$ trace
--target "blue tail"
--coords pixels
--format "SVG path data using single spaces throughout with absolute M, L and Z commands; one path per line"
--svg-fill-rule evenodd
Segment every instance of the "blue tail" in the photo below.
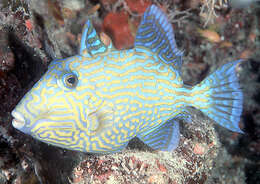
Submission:
M 236 66 L 242 61 L 240 60 L 228 63 L 224 65 L 193 88 L 191 94 L 192 98 L 191 102 L 193 106 L 199 109 L 208 116 L 222 126 L 230 130 L 237 132 L 244 133 L 240 130 L 239 125 L 240 117 L 242 113 L 243 105 L 243 94 L 241 90 L 235 70 Z

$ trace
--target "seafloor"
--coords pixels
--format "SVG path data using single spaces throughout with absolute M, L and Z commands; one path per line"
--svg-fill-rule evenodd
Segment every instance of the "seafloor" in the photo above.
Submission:
M 223 0 L 175 0 L 159 1 L 137 0 L 103 0 L 99 1 L 81 0 L 0 0 L 0 183 L 6 184 L 13 183 L 17 184 L 74 183 L 141 183 L 206 184 L 255 184 L 260 183 L 260 72 L 260 5 L 249 0 L 241 6 L 233 1 Z M 244 61 L 237 71 L 243 88 L 244 96 L 244 109 L 240 124 L 244 134 L 234 133 L 214 124 L 211 120 L 196 110 L 192 110 L 192 124 L 181 122 L 181 139 L 179 147 L 172 152 L 164 152 L 152 150 L 137 139 L 130 142 L 126 150 L 116 154 L 101 155 L 80 153 L 57 148 L 40 142 L 20 132 L 12 127 L 10 112 L 24 95 L 47 69 L 48 64 L 54 59 L 67 57 L 77 53 L 81 31 L 85 21 L 90 18 L 99 33 L 106 33 L 112 40 L 115 47 L 119 49 L 132 48 L 136 30 L 143 12 L 151 3 L 155 3 L 166 12 L 174 28 L 176 41 L 179 48 L 184 51 L 182 74 L 183 79 L 188 86 L 196 84 L 217 68 L 227 62 L 243 57 Z M 109 41 L 108 37 L 104 37 L 104 41 Z

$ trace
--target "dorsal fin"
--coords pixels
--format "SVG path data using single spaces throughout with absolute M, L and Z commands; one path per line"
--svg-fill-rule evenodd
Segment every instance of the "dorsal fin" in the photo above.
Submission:
M 157 53 L 158 57 L 164 62 L 173 66 L 175 69 L 180 70 L 182 63 L 182 59 L 183 53 L 177 49 L 176 43 L 174 38 L 174 34 L 172 26 L 168 21 L 166 15 L 157 6 L 153 5 L 148 8 L 144 14 L 136 35 L 135 46 L 137 49 L 141 48 L 149 48 L 152 52 Z
M 99 37 L 90 20 L 87 20 L 84 26 L 81 39 L 80 50 L 80 55 L 87 56 L 88 54 L 92 56 L 98 53 L 102 53 L 107 51 L 108 47 L 101 41 Z

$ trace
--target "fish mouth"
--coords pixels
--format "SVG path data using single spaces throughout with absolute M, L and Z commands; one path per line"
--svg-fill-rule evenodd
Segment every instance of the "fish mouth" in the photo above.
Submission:
M 11 115 L 15 118 L 12 120 L 12 124 L 15 128 L 19 129 L 23 128 L 26 123 L 24 116 L 19 112 L 18 112 L 14 110 L 11 112 Z

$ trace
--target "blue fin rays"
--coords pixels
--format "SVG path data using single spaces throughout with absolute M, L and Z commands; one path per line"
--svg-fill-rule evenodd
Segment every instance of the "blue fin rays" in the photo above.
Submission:
M 235 67 L 242 61 L 240 60 L 234 61 L 226 64 L 221 67 L 209 76 L 198 85 L 193 88 L 193 93 L 197 91 L 197 92 L 206 87 L 209 88 L 206 93 L 201 93 L 199 98 L 207 99 L 208 103 L 202 103 L 196 102 L 195 101 L 193 105 L 199 109 L 222 126 L 228 129 L 233 131 L 242 133 L 239 127 L 240 115 L 241 117 L 243 106 L 243 94 L 241 90 L 240 86 L 238 82 L 238 77 L 236 76 Z
M 183 53 L 177 49 L 176 43 L 174 37 L 174 33 L 171 25 L 168 21 L 166 16 L 159 8 L 152 4 L 146 11 L 143 16 L 143 18 L 140 24 L 136 35 L 135 46 L 137 48 L 149 48 L 152 52 L 157 53 L 158 57 L 164 62 L 172 65 L 175 69 L 179 70 L 182 64 L 182 57 Z
M 178 147 L 180 136 L 179 128 L 179 124 L 178 120 L 173 119 L 168 121 L 161 126 L 159 128 L 148 131 L 143 132 L 137 136 L 141 139 L 141 140 L 149 146 L 156 150 L 169 151 L 171 151 Z
M 104 44 L 100 39 L 90 20 L 87 20 L 84 26 L 81 39 L 80 50 L 80 55 L 87 56 L 89 53 L 89 55 L 93 55 L 97 53 L 102 53 L 107 51 L 107 48 Z

